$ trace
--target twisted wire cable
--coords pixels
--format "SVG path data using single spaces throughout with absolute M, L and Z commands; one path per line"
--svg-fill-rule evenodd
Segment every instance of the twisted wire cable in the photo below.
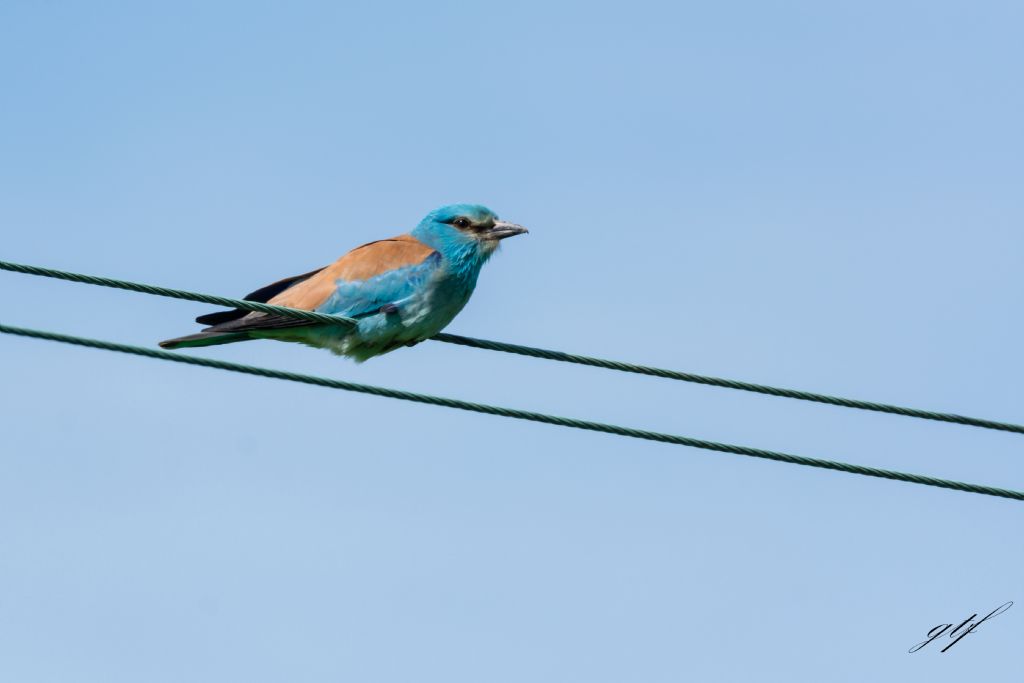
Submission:
M 76 273 L 4 261 L 0 261 L 0 270 L 64 280 L 79 283 L 132 291 L 152 295 L 242 309 L 251 311 L 275 314 L 318 323 L 349 326 L 357 324 L 356 320 L 347 317 L 330 315 L 305 310 L 279 306 L 252 301 L 211 295 L 104 277 Z
M 683 372 L 513 344 L 442 333 L 434 336 L 433 340 L 470 347 L 638 374 L 658 377 L 699 384 L 838 406 L 848 408 L 892 414 L 915 418 L 972 426 L 988 429 L 1024 434 L 1024 425 L 996 421 L 954 414 L 922 410 L 894 405 L 839 397 L 798 390 L 777 387 Z
M 434 336 L 432 340 L 463 346 L 657 377 L 680 381 L 863 410 L 1015 433 L 1024 434 L 1024 425 L 971 417 L 950 413 L 930 411 L 889 404 L 852 399 L 671 370 L 490 340 L 443 333 Z M 0 261 L 0 270 L 60 279 L 81 283 L 109 287 L 254 311 L 272 313 L 322 323 L 352 326 L 358 322 L 350 318 L 236 299 L 196 293 L 115 279 L 68 272 L 36 266 Z
M 867 476 L 1024 501 L 1024 492 L 931 477 L 761 449 L 715 442 L 675 435 L 539 413 L 350 382 L 329 378 L 258 367 L 111 342 L 0 324 L 1 333 L 129 354 L 167 361 L 228 371 L 437 406 L 608 434 L 764 459 Z

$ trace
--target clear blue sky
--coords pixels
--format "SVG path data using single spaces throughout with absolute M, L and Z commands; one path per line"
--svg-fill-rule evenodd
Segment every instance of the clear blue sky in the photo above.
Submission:
M 449 331 L 767 383 L 1019 422 L 1024 420 L 1022 265 L 1024 254 L 1024 10 L 1018 2 L 465 3 L 9 2 L 0 7 L 0 258 L 231 295 L 325 264 L 359 243 L 409 230 L 428 210 L 452 201 L 479 202 L 532 229 L 487 265 L 474 298 Z M 434 408 L 8 337 L 0 338 L 0 681 L 325 681 L 552 682 L 986 680 L 1021 668 L 1024 649 L 1024 504 Z M 1024 488 L 1022 436 L 869 414 L 427 343 L 360 365 L 303 347 L 257 341 L 195 354 L 1019 489 Z M 0 273 L 3 322 L 145 345 L 195 329 L 190 320 L 210 307 Z M 906 654 L 931 626 L 986 612 L 1011 599 L 1016 606 L 942 655 L 935 646 Z

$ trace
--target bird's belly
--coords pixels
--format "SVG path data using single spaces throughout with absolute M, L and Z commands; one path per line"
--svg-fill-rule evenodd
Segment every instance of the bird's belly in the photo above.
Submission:
M 459 287 L 449 287 L 441 283 L 397 304 L 397 310 L 388 313 L 382 312 L 361 318 L 355 329 L 318 327 L 314 328 L 305 328 L 303 338 L 296 341 L 331 350 L 335 353 L 361 361 L 405 345 L 410 345 L 429 338 L 441 331 L 464 308 L 471 292 Z

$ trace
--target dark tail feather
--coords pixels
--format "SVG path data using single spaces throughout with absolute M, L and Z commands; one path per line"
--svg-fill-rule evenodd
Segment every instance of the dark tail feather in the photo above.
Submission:
M 251 338 L 245 333 L 227 333 L 219 332 L 205 331 L 199 333 L 158 342 L 160 347 L 166 349 L 192 348 L 232 343 L 249 340 Z

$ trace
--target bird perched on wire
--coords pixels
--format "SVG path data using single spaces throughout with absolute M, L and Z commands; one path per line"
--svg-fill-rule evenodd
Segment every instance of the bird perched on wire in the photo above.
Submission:
M 326 267 L 275 282 L 245 296 L 247 300 L 355 318 L 356 326 L 328 325 L 285 316 L 235 309 L 196 317 L 196 322 L 211 325 L 199 333 L 160 342 L 162 348 L 172 349 L 218 345 L 254 339 L 270 339 L 301 343 L 353 358 L 360 362 L 403 346 L 411 346 L 440 332 L 464 307 L 473 292 L 482 266 L 496 250 L 502 239 L 528 232 L 522 226 L 502 221 L 490 210 L 480 205 L 454 204 L 432 211 L 409 233 L 359 246 Z

